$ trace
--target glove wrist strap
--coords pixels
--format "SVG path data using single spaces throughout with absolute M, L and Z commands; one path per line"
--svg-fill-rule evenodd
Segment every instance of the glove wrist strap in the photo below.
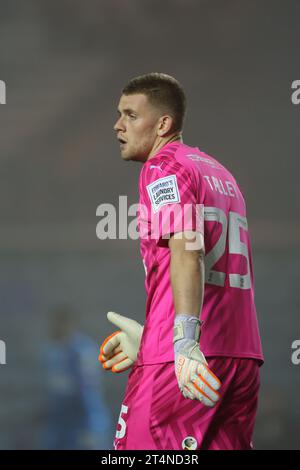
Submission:
M 179 314 L 175 316 L 174 328 L 174 332 L 173 343 L 183 339 L 190 339 L 199 342 L 201 333 L 201 326 L 202 324 L 199 319 L 193 316 L 186 314 Z

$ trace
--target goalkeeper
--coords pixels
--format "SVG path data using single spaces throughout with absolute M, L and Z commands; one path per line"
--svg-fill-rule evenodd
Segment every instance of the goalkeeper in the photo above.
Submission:
M 101 344 L 99 359 L 106 370 L 119 373 L 131 368 L 119 419 L 114 446 L 119 450 L 142 449 L 186 449 L 186 442 L 190 442 L 193 449 L 251 449 L 254 424 L 258 401 L 259 381 L 259 366 L 264 363 L 254 300 L 252 261 L 244 198 L 235 179 L 227 169 L 213 158 L 196 148 L 185 145 L 182 140 L 182 129 L 185 110 L 185 95 L 179 82 L 168 75 L 155 73 L 133 78 L 123 90 L 118 109 L 119 117 L 114 127 L 120 144 L 122 159 L 142 162 L 139 186 L 140 197 L 139 228 L 142 257 L 146 272 L 146 284 L 147 297 L 145 326 L 118 313 L 108 312 L 108 318 L 118 329 Z

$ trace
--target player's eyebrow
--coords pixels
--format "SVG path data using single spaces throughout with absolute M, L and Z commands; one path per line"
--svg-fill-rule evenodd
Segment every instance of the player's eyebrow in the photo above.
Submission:
M 123 111 L 124 114 L 127 115 L 132 114 L 136 114 L 136 113 L 133 109 L 129 108 L 125 108 Z M 121 115 L 121 111 L 118 109 L 117 108 L 117 112 L 120 116 Z

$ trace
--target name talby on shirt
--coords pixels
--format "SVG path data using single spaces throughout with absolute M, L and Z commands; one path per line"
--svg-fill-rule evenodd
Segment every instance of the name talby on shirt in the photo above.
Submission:
M 223 195 L 229 197 L 238 198 L 238 193 L 237 189 L 234 184 L 230 181 L 224 181 L 220 178 L 218 178 L 211 176 L 206 176 L 208 175 L 204 176 L 204 177 L 208 184 L 211 190 L 214 191 L 218 192 Z

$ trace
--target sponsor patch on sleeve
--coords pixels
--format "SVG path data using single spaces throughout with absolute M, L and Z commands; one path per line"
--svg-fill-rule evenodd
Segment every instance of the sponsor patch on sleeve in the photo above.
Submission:
M 180 196 L 178 188 L 176 175 L 170 175 L 165 177 L 157 179 L 157 180 L 147 186 L 147 190 L 150 198 L 153 211 L 155 213 L 163 206 L 169 204 L 180 203 Z

